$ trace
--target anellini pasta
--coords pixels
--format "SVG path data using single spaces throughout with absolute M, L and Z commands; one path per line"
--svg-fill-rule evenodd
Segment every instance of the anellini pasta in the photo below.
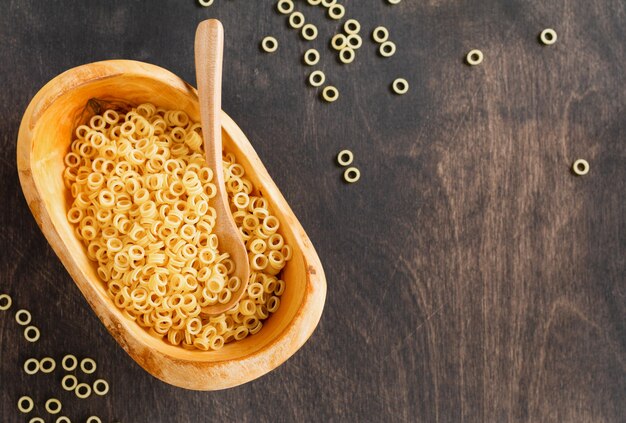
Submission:
M 243 282 L 233 275 L 234 263 L 227 253 L 221 252 L 214 229 L 216 212 L 209 204 L 216 193 L 213 171 L 205 163 L 200 125 L 194 122 L 182 111 L 160 109 L 151 104 L 142 104 L 125 113 L 109 109 L 91 118 L 89 123 L 78 127 L 65 160 L 64 180 L 73 200 L 66 217 L 75 227 L 76 236 L 85 244 L 88 257 L 97 263 L 97 272 L 109 296 L 126 317 L 133 320 L 154 336 L 188 349 L 218 350 L 226 343 L 242 339 L 259 331 L 265 319 L 279 308 L 285 283 L 278 277 L 293 252 L 279 232 L 279 220 L 271 214 L 266 200 L 260 196 L 233 154 L 223 154 L 224 176 L 232 215 L 248 250 L 251 273 L 247 291 L 237 305 L 224 314 L 213 316 L 202 315 L 202 307 L 228 301 Z

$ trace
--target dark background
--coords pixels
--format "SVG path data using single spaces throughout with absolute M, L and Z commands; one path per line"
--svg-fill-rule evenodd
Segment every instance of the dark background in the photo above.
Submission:
M 0 422 L 26 421 L 15 409 L 18 396 L 30 394 L 42 414 L 44 399 L 58 395 L 72 421 L 83 421 L 90 413 L 121 422 L 207 422 L 211 421 L 350 422 L 422 421 L 429 422 L 622 422 L 626 420 L 626 331 L 625 327 L 626 221 L 626 3 L 620 0 L 529 1 L 525 0 L 405 0 L 393 7 L 382 0 L 344 0 L 348 16 L 361 20 L 364 43 L 352 65 L 340 66 L 326 43 L 340 25 L 301 0 L 295 4 L 321 31 L 314 43 L 304 42 L 275 11 L 275 0 L 216 0 L 213 6 L 201 9 L 194 0 L 146 1 L 70 1 L 0 0 L 0 181 L 0 291 L 13 295 L 14 309 L 0 315 Z M 317 248 L 327 276 L 328 296 L 322 320 L 309 342 L 290 360 L 271 373 L 244 386 L 220 392 L 193 392 L 171 387 L 149 376 L 122 351 L 93 314 L 37 227 L 20 192 L 15 161 L 16 138 L 21 116 L 33 95 L 50 79 L 71 67 L 98 60 L 124 58 L 156 63 L 194 83 L 193 40 L 196 24 L 209 16 L 222 19 L 226 32 L 223 106 L 248 136 Z M 111 394 L 80 401 L 58 387 L 62 374 L 27 376 L 20 370 L 25 358 L 69 353 L 96 358 L 100 375 L 111 382 Z M 340 100 L 330 105 L 319 101 L 319 91 L 304 84 L 310 69 L 301 64 L 301 54 L 312 45 L 323 53 L 320 67 L 340 90 Z M 344 184 L 334 158 L 341 148 L 352 148 L 363 178 L 355 185 Z M 26 343 L 12 316 L 18 308 L 29 308 L 43 335 L 36 345 Z M 399 50 L 390 60 L 380 58 L 370 38 L 372 28 L 385 24 Z M 466 53 L 475 47 L 485 52 L 484 64 L 473 68 L 462 63 Z M 411 87 L 408 95 L 396 96 L 388 88 L 395 77 L 407 77 Z M 549 48 L 538 43 L 538 33 L 549 26 L 558 32 L 558 42 Z M 281 43 L 275 55 L 260 52 L 260 40 L 271 33 Z M 589 175 L 576 178 L 569 169 L 578 157 L 590 161 Z

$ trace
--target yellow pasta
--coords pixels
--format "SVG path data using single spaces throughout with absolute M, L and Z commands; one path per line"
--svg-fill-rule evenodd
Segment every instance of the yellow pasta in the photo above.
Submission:
M 223 154 L 224 176 L 231 212 L 248 250 L 251 271 L 248 289 L 236 307 L 219 316 L 205 316 L 201 308 L 220 303 L 227 303 L 243 282 L 233 275 L 235 264 L 228 254 L 220 251 L 218 238 L 214 231 L 217 212 L 209 205 L 216 194 L 215 179 L 204 158 L 201 127 L 181 111 L 160 109 L 151 104 L 142 104 L 128 111 L 106 110 L 78 127 L 65 159 L 64 182 L 73 199 L 67 213 L 67 220 L 73 224 L 77 238 L 83 242 L 110 299 L 127 318 L 134 321 L 152 335 L 170 344 L 189 349 L 214 350 L 258 332 L 267 318 L 278 309 L 285 286 L 279 275 L 293 252 L 280 233 L 280 224 L 232 154 Z M 68 358 L 64 366 L 75 366 L 75 359 Z

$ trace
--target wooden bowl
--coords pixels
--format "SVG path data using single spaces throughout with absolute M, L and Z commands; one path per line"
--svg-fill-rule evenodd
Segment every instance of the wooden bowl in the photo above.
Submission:
M 32 100 L 23 117 L 18 136 L 17 159 L 20 182 L 31 211 L 42 231 L 95 313 L 124 350 L 145 370 L 163 381 L 176 386 L 197 390 L 218 390 L 246 383 L 274 369 L 295 353 L 311 335 L 320 319 L 326 295 L 326 283 L 322 267 L 315 250 L 305 232 L 244 134 L 229 116 L 222 114 L 224 148 L 235 155 L 249 177 L 267 199 L 273 212 L 281 221 L 281 232 L 293 249 L 293 256 L 281 274 L 286 286 L 279 310 L 267 320 L 260 332 L 243 340 L 227 344 L 219 351 L 192 351 L 171 345 L 150 335 L 133 321 L 125 317 L 108 296 L 96 272 L 96 264 L 88 259 L 84 245 L 79 241 L 66 217 L 71 198 L 63 182 L 64 156 L 68 151 L 77 119 L 92 99 L 122 101 L 136 105 L 147 101 L 164 108 L 184 110 L 195 121 L 199 120 L 196 90 L 171 72 L 153 65 L 134 61 L 114 60 L 89 64 L 72 69 L 56 77 L 41 89 Z

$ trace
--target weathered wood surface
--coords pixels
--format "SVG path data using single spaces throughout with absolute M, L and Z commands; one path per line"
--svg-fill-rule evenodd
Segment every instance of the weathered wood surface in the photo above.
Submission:
M 365 41 L 353 65 L 339 66 L 325 43 L 338 25 L 299 0 L 298 7 L 321 31 L 315 43 L 304 43 L 273 10 L 275 1 L 216 0 L 212 8 L 198 8 L 193 0 L 80 2 L 3 0 L 0 21 L 0 140 L 1 144 L 0 291 L 11 293 L 17 307 L 30 308 L 43 335 L 35 346 L 25 343 L 11 314 L 0 314 L 0 421 L 23 421 L 14 408 L 19 395 L 29 394 L 38 400 L 39 411 L 48 396 L 59 396 L 68 415 L 79 421 L 93 411 L 106 421 L 147 422 L 262 421 L 618 422 L 626 420 L 626 333 L 625 322 L 626 240 L 626 5 L 620 0 L 551 2 L 514 0 L 411 1 L 390 8 L 383 0 L 344 0 L 348 14 L 362 21 Z M 159 382 L 140 369 L 115 343 L 98 321 L 41 235 L 20 192 L 15 163 L 15 142 L 20 118 L 31 97 L 46 81 L 72 66 L 103 59 L 126 58 L 154 62 L 193 82 L 193 36 L 198 20 L 218 16 L 226 28 L 223 106 L 247 134 L 315 244 L 327 274 L 328 288 L 326 308 L 317 332 L 297 355 L 269 375 L 239 388 L 211 393 L 184 391 Z M 60 355 L 66 352 L 95 357 L 112 390 L 108 397 L 78 401 L 56 387 L 62 374 L 27 376 L 19 369 L 28 356 Z M 340 91 L 340 100 L 329 106 L 318 101 L 318 92 L 304 84 L 308 70 L 300 64 L 301 55 L 311 44 L 322 51 L 322 68 Z M 343 185 L 333 157 L 342 148 L 352 148 L 363 176 L 357 185 Z M 377 56 L 368 34 L 378 24 L 386 25 L 399 49 L 389 61 Z M 399 75 L 410 80 L 411 92 L 401 98 L 390 94 L 389 85 Z M 273 55 L 261 54 L 258 42 L 269 33 L 279 38 L 279 51 Z M 544 47 L 536 41 L 540 30 L 553 26 L 560 38 L 554 46 Z M 576 158 L 587 158 L 592 169 L 586 177 L 574 177 L 568 168 Z M 463 64 L 464 54 L 475 47 L 486 54 L 482 66 L 471 68 Z

